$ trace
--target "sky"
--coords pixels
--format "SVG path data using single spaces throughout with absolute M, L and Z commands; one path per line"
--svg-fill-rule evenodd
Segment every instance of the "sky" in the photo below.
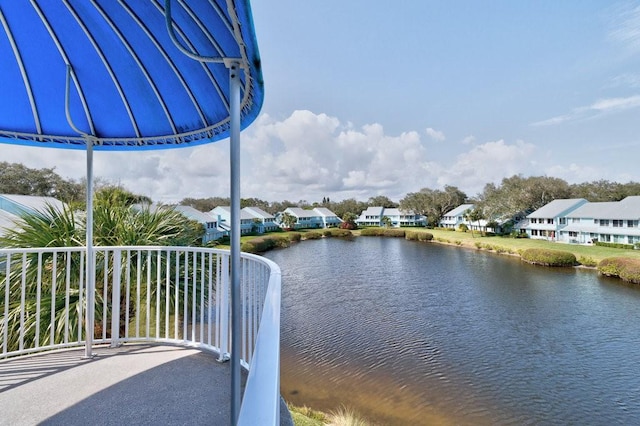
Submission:
M 484 186 L 514 175 L 559 177 L 572 184 L 603 179 L 620 182 L 640 181 L 640 1 L 569 0 L 561 1 L 461 1 L 404 0 L 385 2 L 365 0 L 252 0 L 252 11 L 263 68 L 265 98 L 260 117 L 241 135 L 241 196 L 273 201 L 366 199 L 382 194 L 396 201 L 422 188 L 441 189 L 446 185 L 456 186 L 471 197 L 483 191 Z M 188 198 L 229 197 L 229 139 L 199 147 L 130 153 L 95 152 L 94 175 L 165 204 Z M 76 151 L 1 145 L 0 161 L 17 162 L 33 168 L 53 167 L 64 178 L 81 179 L 85 174 L 85 153 Z

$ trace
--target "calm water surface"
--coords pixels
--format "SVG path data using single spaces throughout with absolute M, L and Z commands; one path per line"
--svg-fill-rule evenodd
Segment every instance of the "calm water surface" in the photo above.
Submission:
M 345 404 L 379 424 L 401 425 L 410 424 L 574 424 L 585 425 L 640 424 L 640 291 L 588 271 L 550 269 L 522 264 L 517 259 L 452 247 L 387 238 L 361 237 L 350 241 L 331 239 L 308 241 L 266 254 L 283 268 L 282 354 L 282 395 L 293 403 L 330 411 Z

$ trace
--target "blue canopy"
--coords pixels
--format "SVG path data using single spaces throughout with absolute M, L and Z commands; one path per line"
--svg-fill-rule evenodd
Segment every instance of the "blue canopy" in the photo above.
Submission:
M 28 145 L 83 149 L 89 136 L 95 150 L 159 149 L 208 143 L 228 137 L 230 129 L 229 60 L 236 60 L 244 70 L 240 75 L 240 126 L 245 129 L 256 117 L 263 103 L 263 86 L 259 54 L 248 0 L 0 0 L 0 142 Z

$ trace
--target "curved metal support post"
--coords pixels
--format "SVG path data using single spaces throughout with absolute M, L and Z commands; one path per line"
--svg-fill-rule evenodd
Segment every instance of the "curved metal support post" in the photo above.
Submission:
M 219 57 L 203 56 L 192 52 L 185 48 L 179 41 L 176 36 L 173 26 L 173 20 L 171 14 L 171 0 L 165 0 L 165 19 L 168 33 L 173 44 L 185 55 L 190 58 L 200 62 L 221 63 L 225 63 L 225 57 Z

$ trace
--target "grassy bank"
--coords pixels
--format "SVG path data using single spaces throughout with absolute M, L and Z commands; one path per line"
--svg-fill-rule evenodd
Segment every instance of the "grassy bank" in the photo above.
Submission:
M 597 246 L 590 246 L 559 243 L 542 240 L 523 238 L 514 238 L 495 236 L 484 237 L 475 231 L 473 235 L 469 232 L 448 231 L 435 229 L 425 230 L 421 232 L 428 232 L 434 235 L 433 241 L 476 249 L 489 250 L 501 253 L 514 254 L 519 254 L 524 250 L 532 248 L 558 250 L 566 251 L 574 254 L 579 262 L 584 264 L 593 262 L 593 264 L 588 266 L 594 266 L 603 259 L 610 257 L 624 257 L 640 259 L 640 250 L 628 250 Z

